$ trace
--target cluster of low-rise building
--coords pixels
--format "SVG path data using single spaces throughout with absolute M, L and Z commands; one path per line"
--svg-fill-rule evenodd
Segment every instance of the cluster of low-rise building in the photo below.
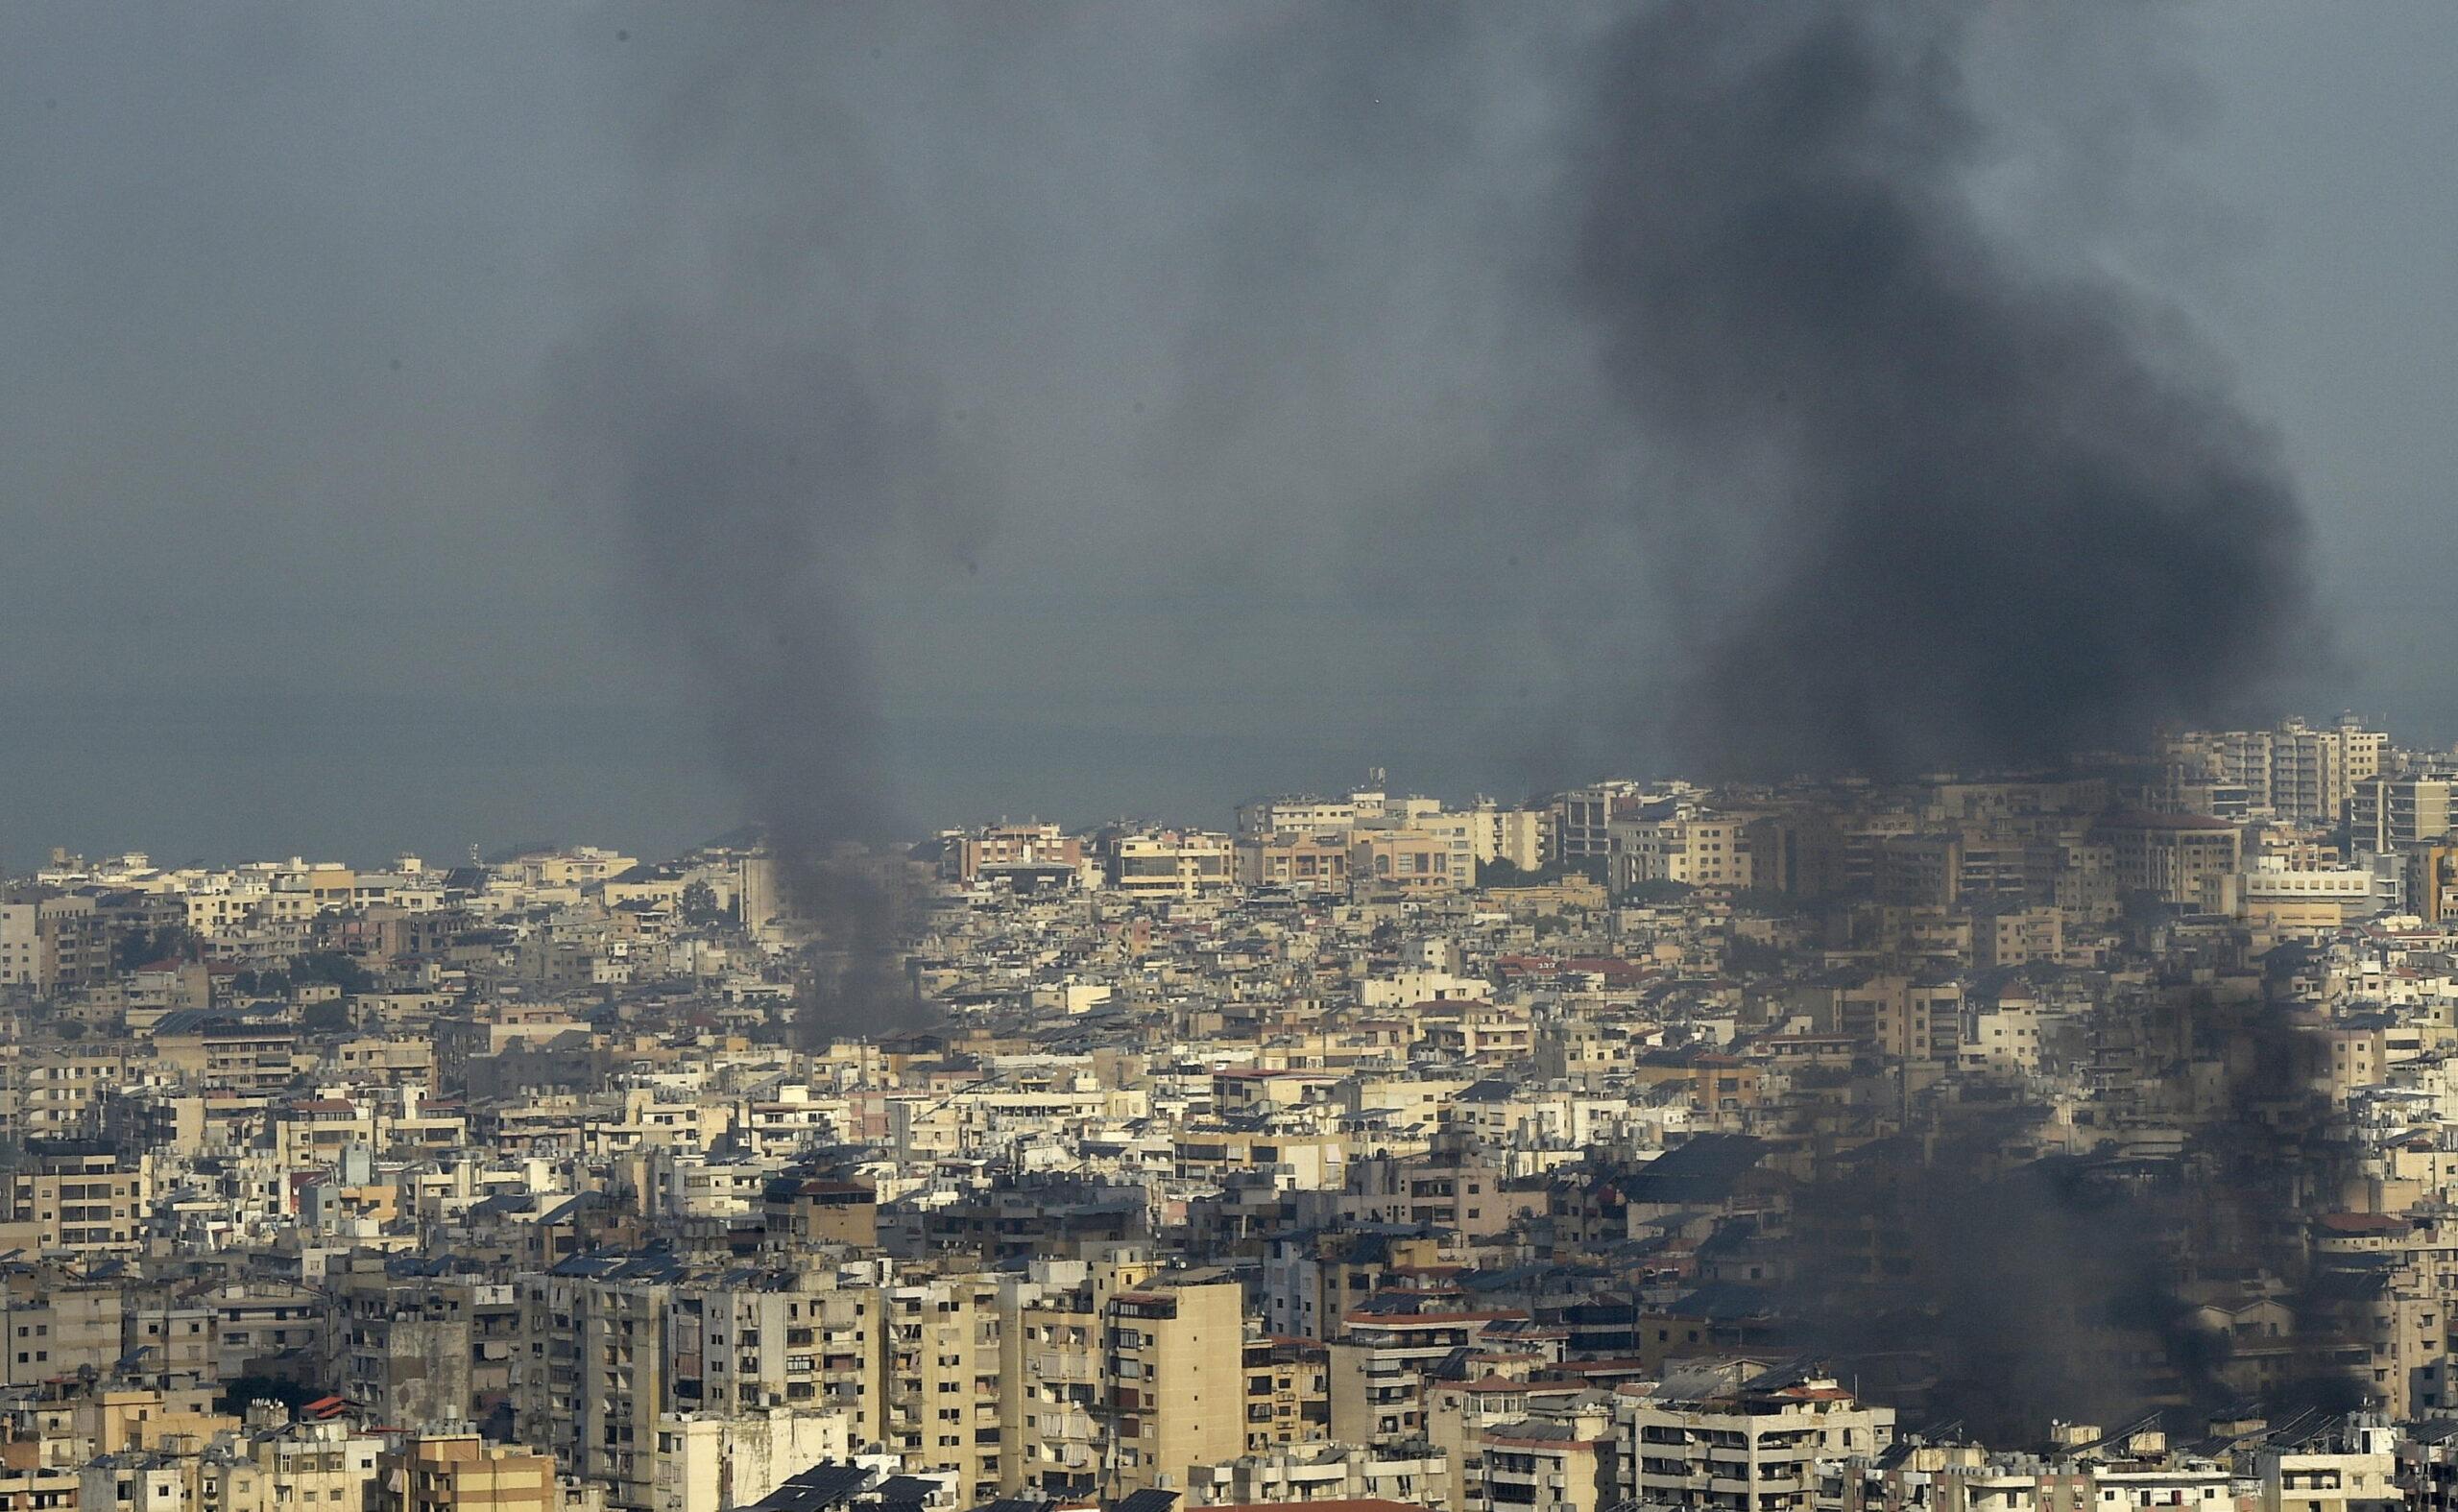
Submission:
M 1246 803 L 1225 829 L 1009 823 L 951 830 L 880 864 L 916 900 L 898 973 L 861 1032 L 818 1042 L 794 1018 L 815 938 L 775 858 L 748 841 L 657 860 L 574 846 L 454 864 L 158 866 L 146 856 L 55 857 L 0 897 L 0 1491 L 9 1512 L 242 1512 L 295 1508 L 623 1512 L 1317 1503 L 1329 1509 L 2069 1512 L 2188 1505 L 2281 1512 L 2447 1502 L 2458 1476 L 2458 842 L 2447 799 L 2458 762 L 2346 722 L 2168 737 L 2158 751 L 2054 773 L 1750 785 L 1610 780 L 1522 803 L 1446 804 L 1385 788 Z M 2039 1382 L 1999 1381 L 1924 1290 L 1941 1246 L 1899 1193 L 1840 1220 L 1819 1192 L 2007 1181 L 2049 1168 L 2155 1227 L 2157 1309 L 2082 1308 L 2026 1347 L 2056 1358 Z M 1832 1327 L 1837 1294 L 1884 1299 L 1883 1349 Z

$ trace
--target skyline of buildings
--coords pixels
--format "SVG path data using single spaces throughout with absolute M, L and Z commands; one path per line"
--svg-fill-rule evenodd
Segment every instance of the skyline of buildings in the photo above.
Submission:
M 753 832 L 659 860 L 589 844 L 366 866 L 300 856 L 203 868 L 63 853 L 0 893 L 0 1491 L 43 1512 L 601 1512 L 1292 1504 L 1487 1512 L 1829 1512 L 2445 1506 L 2458 1384 L 2458 839 L 2447 800 L 2458 754 L 2414 750 L 2351 720 L 2168 736 L 2156 752 L 2053 772 L 1740 785 L 1614 779 L 1519 803 L 1445 804 L 1386 782 L 1240 802 L 1220 828 L 982 824 L 860 858 L 913 900 L 880 996 L 827 1039 L 796 1021 L 832 938 Z

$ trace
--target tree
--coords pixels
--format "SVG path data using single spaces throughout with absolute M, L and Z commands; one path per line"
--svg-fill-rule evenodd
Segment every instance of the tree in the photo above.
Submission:
M 1670 879 L 1657 878 L 1639 881 L 1631 885 L 1624 895 L 1624 901 L 1642 904 L 1677 901 L 1690 896 L 1696 889 L 1690 884 Z
M 112 945 L 116 971 L 127 972 L 162 959 L 193 960 L 198 952 L 198 939 L 185 925 L 173 924 L 154 928 L 133 928 L 119 934 Z
M 1735 974 L 1768 974 L 1779 972 L 1783 964 L 1783 952 L 1774 945 L 1744 935 L 1733 935 L 1728 939 L 1726 950 L 1726 970 Z
M 354 995 L 370 991 L 374 984 L 373 974 L 348 955 L 333 951 L 319 951 L 301 955 L 292 961 L 288 979 L 292 983 L 325 983 L 339 987 L 345 995 Z
M 714 889 L 705 878 L 694 879 L 685 886 L 680 897 L 680 913 L 685 924 L 693 927 L 707 927 L 722 922 L 727 915 L 720 905 Z
M 349 1006 L 342 1000 L 329 1000 L 309 1005 L 302 1013 L 301 1019 L 301 1029 L 310 1033 L 329 1033 L 346 1031 L 352 1027 L 353 1020 Z
M 1545 885 L 1561 881 L 1572 876 L 1579 876 L 1603 885 L 1607 880 L 1607 860 L 1596 855 L 1574 861 L 1556 859 L 1531 871 L 1500 857 L 1478 864 L 1478 879 L 1481 886 L 1502 888 Z

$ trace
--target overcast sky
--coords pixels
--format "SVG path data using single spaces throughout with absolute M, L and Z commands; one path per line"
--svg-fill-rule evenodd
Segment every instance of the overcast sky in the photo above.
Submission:
M 0 860 L 20 865 L 51 844 L 189 856 L 452 854 L 546 836 L 669 851 L 741 819 L 743 798 L 711 747 L 708 700 L 614 508 L 595 510 L 545 432 L 556 358 L 616 312 L 655 301 L 696 320 L 692 286 L 742 262 L 737 233 L 827 242 L 826 287 L 757 285 L 790 324 L 859 309 L 864 343 L 904 352 L 996 468 L 997 508 L 956 523 L 894 529 L 863 550 L 858 610 L 905 813 L 928 821 L 1131 812 L 1214 823 L 1257 788 L 1334 784 L 1383 761 L 1396 783 L 1465 796 L 1611 768 L 1633 669 L 1668 653 L 1630 612 L 1683 542 L 1520 520 L 1514 489 L 1553 489 L 1549 363 L 1524 349 L 1506 269 L 1534 217 L 1519 168 L 1546 129 L 1548 67 L 1583 22 L 1538 7 L 1509 13 L 1559 25 L 1403 45 L 1310 10 L 833 8 L 431 5 L 269 8 L 64 4 L 0 7 Z M 2000 123 L 1986 199 L 2044 261 L 2120 276 L 2191 319 L 2253 411 L 2276 427 L 2312 514 L 2336 670 L 2301 694 L 2314 714 L 2353 706 L 2419 742 L 2458 739 L 2458 680 L 2449 673 L 2458 247 L 2457 15 L 2442 3 L 2213 3 L 2159 14 L 2155 49 L 1995 24 L 1972 70 L 1977 105 Z

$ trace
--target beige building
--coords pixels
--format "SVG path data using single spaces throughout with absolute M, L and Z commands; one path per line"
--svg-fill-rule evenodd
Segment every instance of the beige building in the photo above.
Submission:
M 1142 1278 L 1149 1266 L 1100 1265 L 1082 1260 L 1033 1260 L 1023 1277 L 1009 1280 L 1001 1301 L 1007 1316 L 1001 1336 L 1005 1423 L 1013 1437 L 1006 1491 L 1065 1500 L 1097 1496 L 1107 1454 L 1108 1396 L 1102 1313 L 1108 1295 Z
M 382 1441 L 343 1417 L 285 1423 L 261 1410 L 253 1412 L 243 1456 L 255 1474 L 233 1479 L 226 1489 L 220 1512 L 275 1512 L 311 1507 L 361 1509 L 375 1501 Z
M 885 1340 L 883 1447 L 901 1456 L 907 1475 L 947 1475 L 952 1481 L 958 1505 L 970 1505 L 1003 1484 L 1007 1472 L 1001 1377 L 1002 1321 L 996 1277 L 957 1276 L 916 1284 L 894 1285 L 881 1293 Z
M 1472 837 L 1475 858 L 1480 867 L 1499 861 L 1526 872 L 1535 872 L 1544 866 L 1551 847 L 1553 813 L 1550 809 L 1508 807 L 1481 796 L 1465 813 L 1473 821 Z
M 1653 1504 L 1723 1512 L 1803 1512 L 1814 1504 L 1816 1461 L 1860 1455 L 1874 1457 L 1894 1441 L 1894 1413 L 1891 1407 L 1863 1405 L 1832 1379 L 1803 1376 L 1777 1383 L 1730 1385 L 1698 1395 L 1627 1400 L 1621 1409 L 1618 1483 L 1624 1496 Z
M 105 985 L 112 975 L 111 933 L 108 920 L 98 913 L 94 899 L 86 895 L 23 890 L 0 896 L 0 987 L 30 988 L 37 996 Z
M 2353 848 L 2377 852 L 2405 849 L 2444 837 L 2458 828 L 2458 804 L 2452 801 L 2458 790 L 2458 778 L 2446 774 L 2425 775 L 2375 775 L 2354 784 L 2349 815 Z
M 658 1419 L 665 1412 L 667 1390 L 667 1307 L 676 1269 L 665 1257 L 628 1257 L 588 1274 L 527 1275 L 518 1284 L 523 1351 L 517 1360 L 512 1397 L 518 1432 L 534 1446 L 552 1447 L 557 1461 L 571 1473 L 606 1485 L 609 1504 L 646 1512 L 655 1503 L 654 1456 Z
M 380 1453 L 371 1512 L 552 1512 L 558 1500 L 553 1458 L 509 1447 L 486 1445 L 475 1433 L 407 1435 Z
M 88 1126 L 88 1117 L 106 1091 L 124 1085 L 142 1065 L 142 1058 L 127 1044 L 77 1044 L 23 1048 L 0 1066 L 0 1135 L 22 1139 L 67 1138 Z
M 1352 887 L 1358 891 L 1416 893 L 1459 891 L 1474 885 L 1474 864 L 1464 846 L 1456 849 L 1453 837 L 1414 828 L 1356 831 L 1352 836 L 1347 866 Z
M 2300 719 L 2287 720 L 2275 730 L 2186 733 L 2163 740 L 2161 756 L 2182 782 L 2217 783 L 2241 790 L 2248 807 L 2300 823 L 2332 825 L 2347 817 L 2356 786 L 2380 774 L 2389 744 L 2386 732 L 2366 730 L 2354 715 L 2343 715 L 2333 726 L 2318 729 Z
M 942 852 L 941 874 L 951 879 L 966 883 L 1003 876 L 1019 878 L 1028 876 L 1073 876 L 1082 866 L 1085 858 L 1082 839 L 1065 833 L 1055 824 L 998 825 L 950 838 Z
M 2110 845 L 2114 879 L 2120 891 L 2148 892 L 2168 902 L 2199 907 L 2207 886 L 2240 869 L 2242 831 L 2226 821 L 2195 815 L 2130 813 L 2106 816 L 2096 827 L 2095 836 Z
M 24 1289 L 11 1285 L 0 1323 L 6 1330 L 6 1354 L 0 1356 L 0 1383 L 21 1385 L 72 1377 L 88 1368 L 99 1376 L 108 1372 L 123 1353 L 125 1304 L 122 1292 L 112 1284 L 64 1284 L 58 1276 L 27 1276 Z
M 850 1459 L 857 1446 L 851 1433 L 852 1414 L 848 1410 L 772 1407 L 722 1416 L 696 1412 L 662 1417 L 658 1429 L 655 1512 L 728 1512 L 759 1502 L 792 1476 L 823 1461 L 842 1463 Z
M 63 1140 L 29 1141 L 32 1165 L 10 1176 L 1 1188 L 0 1221 L 18 1243 L 41 1253 L 87 1258 L 134 1253 L 141 1245 L 151 1200 L 149 1159 L 143 1158 L 126 1167 L 107 1144 Z
M 1546 1417 L 1530 1417 L 1487 1427 L 1478 1436 L 1482 1494 L 1468 1504 L 1485 1509 L 1529 1508 L 1535 1512 L 1596 1512 L 1608 1503 L 1616 1468 L 1618 1441 L 1610 1409 L 1600 1405 Z
M 2205 912 L 2226 914 L 2266 929 L 2288 932 L 2332 931 L 2344 924 L 2368 917 L 2383 906 L 2376 878 L 2371 871 L 2334 867 L 2306 869 L 2266 864 L 2206 879 L 2200 904 Z
M 1611 884 L 1618 893 L 1648 882 L 1671 882 L 1693 886 L 1746 888 L 1755 885 L 1750 828 L 1760 816 L 1752 814 L 1698 812 L 1650 818 L 1635 816 L 1617 818 L 1609 823 Z
M 1191 898 L 1227 889 L 1234 881 L 1234 846 L 1229 836 L 1212 832 L 1165 830 L 1116 836 L 1108 849 L 1108 885 L 1132 897 Z
M 1972 918 L 1971 950 L 1974 966 L 1982 970 L 2020 965 L 2035 961 L 2057 962 L 2063 951 L 2063 915 L 2058 908 L 2045 906 L 2003 906 L 1974 910 Z
M 1276 886 L 1307 891 L 1344 890 L 1348 883 L 1350 857 L 1349 834 L 1344 830 L 1278 830 L 1241 836 L 1237 843 L 1237 878 L 1242 887 Z
M 1104 1371 L 1114 1423 L 1114 1457 L 1104 1489 L 1112 1496 L 1147 1488 L 1185 1490 L 1195 1467 L 1235 1459 L 1246 1446 L 1242 1286 L 1211 1271 L 1155 1272 L 1135 1287 L 1109 1296 L 1102 1310 Z

